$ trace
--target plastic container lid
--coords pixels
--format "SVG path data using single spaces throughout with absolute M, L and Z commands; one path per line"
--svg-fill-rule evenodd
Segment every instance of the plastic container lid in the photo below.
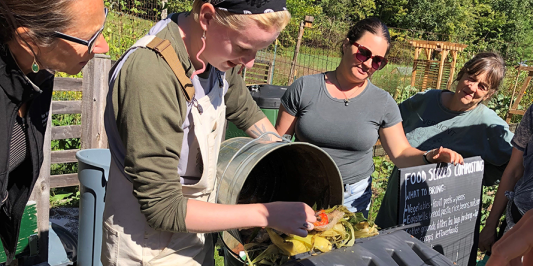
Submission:
M 252 98 L 254 99 L 259 107 L 263 109 L 278 109 L 281 103 L 280 98 L 283 96 L 287 89 L 287 86 L 282 86 L 270 85 L 266 84 L 264 85 L 260 85 L 256 88 L 252 88 L 251 91 Z

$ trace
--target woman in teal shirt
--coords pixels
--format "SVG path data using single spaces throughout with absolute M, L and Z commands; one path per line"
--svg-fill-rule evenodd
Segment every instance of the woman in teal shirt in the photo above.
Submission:
M 403 121 L 403 127 L 409 142 L 412 146 L 422 150 L 430 150 L 440 146 L 444 146 L 458 152 L 465 158 L 476 156 L 481 156 L 485 163 L 484 185 L 493 185 L 500 179 L 504 169 L 510 158 L 512 149 L 511 141 L 513 134 L 509 129 L 509 125 L 493 111 L 481 103 L 496 93 L 505 75 L 505 64 L 503 58 L 495 53 L 480 53 L 466 63 L 458 74 L 455 92 L 444 90 L 431 90 L 419 93 L 403 102 L 399 106 Z M 396 167 L 389 179 L 387 190 L 375 222 L 380 228 L 387 228 L 398 224 L 398 215 L 399 173 Z M 474 245 L 477 251 L 477 234 Z

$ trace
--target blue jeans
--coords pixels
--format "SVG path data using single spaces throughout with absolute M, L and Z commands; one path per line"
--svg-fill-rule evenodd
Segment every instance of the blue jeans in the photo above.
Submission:
M 350 184 L 345 184 L 344 199 L 344 205 L 352 212 L 362 212 L 366 219 L 368 217 L 368 213 L 369 211 L 372 194 L 371 186 L 372 182 L 372 178 L 371 176 L 356 183 Z

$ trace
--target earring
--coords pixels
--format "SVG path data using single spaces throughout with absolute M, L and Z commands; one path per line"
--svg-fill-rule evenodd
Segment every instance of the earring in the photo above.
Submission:
M 202 39 L 206 39 L 206 31 L 203 31 Z
M 32 64 L 31 67 L 32 72 L 34 73 L 38 73 L 40 69 L 39 66 L 36 61 L 35 56 Z

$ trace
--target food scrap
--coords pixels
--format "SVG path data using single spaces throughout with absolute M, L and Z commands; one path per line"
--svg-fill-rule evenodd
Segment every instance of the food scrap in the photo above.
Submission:
M 290 257 L 299 254 L 309 252 L 312 254 L 328 252 L 335 248 L 354 246 L 355 239 L 368 237 L 378 235 L 377 227 L 368 223 L 362 213 L 352 213 L 345 207 L 341 205 L 329 209 L 316 212 L 317 222 L 314 223 L 315 227 L 306 237 L 301 237 L 293 235 L 285 235 L 270 228 L 253 230 L 251 234 L 242 238 L 249 240 L 244 246 L 248 265 L 280 265 L 288 261 Z M 267 238 L 261 232 L 266 231 Z

